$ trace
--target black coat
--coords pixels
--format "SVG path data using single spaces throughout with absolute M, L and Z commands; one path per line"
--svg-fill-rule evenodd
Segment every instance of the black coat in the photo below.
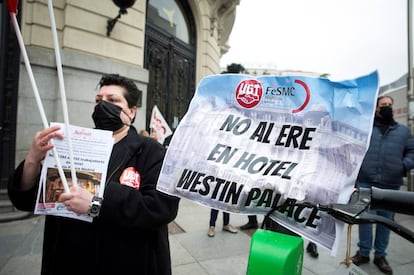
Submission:
M 396 122 L 388 128 L 383 135 L 380 128 L 377 124 L 373 126 L 369 147 L 361 166 L 358 177 L 358 182 L 370 183 L 379 188 L 392 189 L 399 188 L 403 183 L 403 177 L 405 177 L 407 172 L 414 168 L 414 139 L 409 129 L 405 126 Z
M 168 223 L 174 220 L 177 214 L 179 199 L 165 194 L 156 190 L 156 185 L 165 153 L 165 148 L 153 139 L 138 135 L 132 126 L 127 136 L 114 146 L 109 163 L 103 202 L 99 217 L 90 223 L 73 219 L 47 215 L 45 222 L 42 267 L 42 274 L 89 274 L 155 274 L 166 275 L 171 274 L 171 265 L 168 232 Z M 21 163 L 10 180 L 8 188 L 10 199 L 17 208 L 26 211 L 33 211 L 35 203 L 38 184 L 38 180 L 32 190 L 21 192 L 18 188 L 22 172 L 23 163 Z M 124 169 L 133 166 L 141 175 L 140 189 L 136 189 L 119 183 L 120 175 Z

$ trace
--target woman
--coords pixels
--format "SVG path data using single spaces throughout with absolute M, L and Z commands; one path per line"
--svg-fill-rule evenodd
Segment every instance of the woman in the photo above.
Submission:
M 63 193 L 58 199 L 66 205 L 67 209 L 79 214 L 89 214 L 94 217 L 92 223 L 57 216 L 47 215 L 45 221 L 42 266 L 41 274 L 171 274 L 171 266 L 168 235 L 168 225 L 177 215 L 179 199 L 157 191 L 156 186 L 165 152 L 164 147 L 151 138 L 141 136 L 131 124 L 135 120 L 137 102 L 140 92 L 133 81 L 121 76 L 112 74 L 101 77 L 94 111 L 92 115 L 96 128 L 113 131 L 114 144 L 109 163 L 103 199 L 94 197 L 90 192 L 77 186 L 71 186 L 70 193 Z M 26 211 L 33 211 L 36 199 L 41 168 L 41 161 L 45 158 L 46 152 L 54 147 L 49 142 L 51 138 L 64 138 L 57 127 L 52 127 L 36 133 L 26 159 L 20 164 L 11 178 L 8 187 L 10 199 L 17 208 Z M 134 174 L 137 180 L 133 184 L 123 176 L 124 170 Z

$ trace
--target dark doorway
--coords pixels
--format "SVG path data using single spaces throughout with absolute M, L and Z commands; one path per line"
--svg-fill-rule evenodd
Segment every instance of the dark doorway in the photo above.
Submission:
M 17 41 L 10 19 L 8 9 L 3 0 L 0 4 L 0 189 L 6 188 L 9 175 L 11 174 L 15 167 L 16 129 L 18 87 L 20 52 Z
M 195 90 L 195 72 L 196 68 L 195 64 L 196 40 L 195 23 L 190 9 L 186 1 L 172 0 L 148 0 L 147 9 L 144 67 L 149 70 L 149 82 L 147 92 L 147 105 L 146 122 L 149 127 L 150 118 L 153 106 L 156 105 L 173 131 L 177 127 L 179 122 L 185 114 Z

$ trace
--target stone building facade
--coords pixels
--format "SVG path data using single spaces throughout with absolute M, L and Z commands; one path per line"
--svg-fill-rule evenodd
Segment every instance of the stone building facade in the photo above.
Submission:
M 109 73 L 118 73 L 134 80 L 142 92 L 141 99 L 134 124 L 138 130 L 148 128 L 150 112 L 156 104 L 173 130 L 184 115 L 198 82 L 205 76 L 220 73 L 220 57 L 230 49 L 227 42 L 235 20 L 237 6 L 241 0 L 139 0 L 135 1 L 109 0 L 52 0 L 64 79 L 70 124 L 86 127 L 93 127 L 91 116 L 97 84 L 102 74 Z M 24 157 L 30 146 L 34 133 L 43 127 L 32 86 L 24 63 L 20 57 L 20 52 L 10 20 L 5 0 L 0 3 L 1 44 L 0 73 L 1 143 L 0 152 L 2 156 L 0 188 L 4 188 L 9 173 Z M 18 3 L 17 17 L 32 69 L 48 121 L 64 122 L 48 4 L 48 0 L 23 0 Z M 131 6 L 121 10 L 122 4 Z M 113 28 L 107 29 L 112 22 Z

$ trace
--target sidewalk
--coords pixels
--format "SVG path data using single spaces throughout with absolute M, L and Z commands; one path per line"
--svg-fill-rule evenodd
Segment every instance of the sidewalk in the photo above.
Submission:
M 205 275 L 241 275 L 246 274 L 250 244 L 250 236 L 241 231 L 236 234 L 221 231 L 222 223 L 222 212 L 219 212 L 216 228 L 216 235 L 212 238 L 207 236 L 210 209 L 182 198 L 178 215 L 175 221 L 184 232 L 170 235 L 173 275 L 186 275 L 190 274 Z M 28 219 L 0 224 L 0 275 L 34 275 L 40 272 L 41 253 L 43 234 L 43 216 L 36 216 Z M 414 274 L 414 245 L 396 234 L 391 232 L 391 240 L 388 250 L 389 254 L 387 258 L 394 271 L 394 274 L 403 275 L 409 275 Z M 319 274 L 323 275 L 334 274 L 344 257 L 346 248 L 346 237 L 344 233 L 336 258 L 331 256 L 329 251 L 319 248 L 319 259 L 314 259 L 305 254 L 302 275 Z M 414 231 L 414 216 L 397 215 L 396 222 Z M 247 216 L 231 214 L 230 223 L 235 226 L 239 226 L 247 222 Z M 372 262 L 361 267 L 365 271 L 370 274 L 381 274 L 376 266 Z M 351 254 L 354 254 L 358 237 L 357 226 L 353 226 L 352 233 L 352 245 Z M 262 217 L 257 217 L 260 222 Z
M 175 234 L 170 236 L 173 267 L 173 275 L 180 275 L 194 274 L 201 275 L 237 275 L 246 274 L 250 244 L 250 238 L 246 233 L 231 234 L 220 230 L 222 226 L 222 217 L 220 211 L 217 226 L 216 235 L 213 239 L 207 236 L 209 216 L 209 209 L 184 199 L 180 202 L 180 209 L 176 221 L 186 233 Z M 391 233 L 391 240 L 388 250 L 389 254 L 387 258 L 394 271 L 394 274 L 405 275 L 414 274 L 414 245 L 395 233 Z M 329 250 L 319 248 L 319 256 L 316 260 L 305 253 L 302 275 L 317 274 L 334 274 L 345 257 L 346 247 L 346 236 L 343 234 L 337 257 L 331 256 Z M 397 215 L 396 222 L 414 231 L 414 216 Z M 229 222 L 237 227 L 247 222 L 247 216 L 232 214 Z M 358 238 L 358 226 L 352 226 L 352 240 L 351 257 L 357 249 L 356 243 Z M 360 267 L 369 274 L 381 274 L 376 266 L 372 262 Z M 258 217 L 259 222 L 264 218 Z

